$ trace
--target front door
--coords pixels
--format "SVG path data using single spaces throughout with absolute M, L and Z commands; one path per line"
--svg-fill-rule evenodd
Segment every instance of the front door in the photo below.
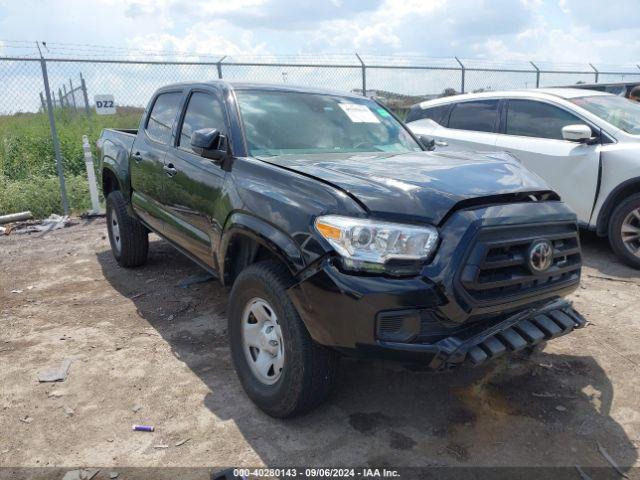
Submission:
M 197 130 L 207 128 L 215 128 L 225 135 L 228 131 L 225 110 L 215 91 L 195 90 L 190 93 L 182 120 L 177 132 L 175 148 L 169 150 L 165 159 L 165 166 L 171 173 L 165 177 L 164 207 L 168 214 L 165 227 L 165 235 L 170 239 L 207 265 L 216 268 L 213 252 L 217 250 L 222 228 L 222 213 L 227 211 L 223 204 L 223 184 L 226 173 L 220 162 L 205 158 L 195 153 L 192 149 L 190 143 L 192 133 Z
M 518 99 L 509 100 L 505 118 L 504 133 L 497 136 L 496 147 L 512 154 L 528 168 L 543 178 L 577 214 L 582 223 L 589 223 L 597 187 L 600 152 L 600 144 L 591 145 L 564 140 L 562 136 L 562 126 L 586 123 L 571 112 L 545 102 Z
M 172 142 L 172 133 L 173 125 L 176 120 L 183 94 L 180 90 L 160 93 L 151 104 L 151 110 L 146 122 L 142 124 L 134 143 L 129 161 L 132 190 L 132 205 L 137 214 L 151 227 L 160 233 L 164 231 L 164 213 L 161 206 L 163 195 L 163 186 L 166 173 L 164 167 L 164 160 L 167 150 Z

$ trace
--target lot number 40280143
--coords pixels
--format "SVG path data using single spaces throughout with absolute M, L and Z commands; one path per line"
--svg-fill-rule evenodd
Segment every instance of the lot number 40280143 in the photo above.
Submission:
M 116 107 L 113 95 L 96 95 L 94 97 L 96 113 L 102 115 L 108 115 L 116 113 Z

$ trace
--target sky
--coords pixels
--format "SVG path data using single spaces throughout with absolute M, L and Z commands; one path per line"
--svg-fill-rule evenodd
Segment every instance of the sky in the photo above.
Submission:
M 0 40 L 44 40 L 51 42 L 112 46 L 137 50 L 159 50 L 216 55 L 248 55 L 338 53 L 358 52 L 380 55 L 418 55 L 432 57 L 457 57 L 498 61 L 548 61 L 558 63 L 640 64 L 640 28 L 638 0 L 461 0 L 56 0 L 0 0 Z M 7 44 L 0 43 L 0 51 L 10 54 L 18 51 Z
M 639 0 L 433 0 L 0 0 L 0 56 L 38 55 L 34 40 L 47 42 L 43 52 L 48 58 L 67 57 L 161 60 L 194 59 L 215 61 L 225 55 L 228 61 L 271 60 L 273 56 L 295 62 L 312 59 L 318 62 L 339 58 L 339 63 L 351 63 L 353 68 L 224 67 L 224 79 L 290 83 L 343 90 L 361 89 L 361 73 L 354 53 L 358 51 L 369 65 L 395 63 L 458 66 L 452 56 L 459 56 L 468 67 L 483 66 L 530 68 L 530 59 L 542 68 L 560 68 L 584 71 L 579 75 L 542 74 L 540 86 L 564 85 L 595 81 L 589 62 L 604 70 L 635 72 L 631 75 L 600 75 L 600 81 L 640 80 L 640 41 Z M 51 62 L 49 66 L 50 84 L 55 93 L 72 79 L 77 86 L 82 72 L 92 99 L 94 94 L 115 94 L 118 104 L 144 106 L 155 89 L 168 83 L 216 78 L 217 72 L 210 66 L 168 66 Z M 460 71 L 367 69 L 367 88 L 416 95 L 437 95 L 446 88 L 461 89 Z M 38 110 L 43 83 L 38 62 L 0 61 L 0 113 Z M 530 88 L 536 86 L 536 73 L 467 72 L 465 90 L 486 89 Z

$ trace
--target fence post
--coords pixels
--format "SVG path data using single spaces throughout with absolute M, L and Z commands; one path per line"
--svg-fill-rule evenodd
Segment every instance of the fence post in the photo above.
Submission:
M 70 93 L 72 98 L 74 110 L 77 110 L 77 105 L 75 97 L 75 92 L 73 86 L 72 79 L 69 79 L 70 89 Z
M 227 58 L 226 54 L 225 56 L 224 56 L 218 60 L 217 65 L 218 80 L 223 78 L 222 73 L 222 64 L 223 60 Z
M 87 116 L 90 117 L 90 109 L 86 84 L 84 79 L 82 75 L 82 73 L 80 73 L 80 77 L 81 87 L 83 93 L 83 97 L 85 106 L 85 111 Z
M 539 88 L 540 82 L 540 71 L 538 67 L 531 61 L 530 62 L 530 63 L 534 68 L 536 72 L 536 88 Z
M 458 57 L 454 57 L 458 64 L 460 65 L 461 69 L 461 93 L 465 93 L 465 75 L 466 71 L 465 67 Z
M 598 83 L 599 77 L 599 71 L 592 65 L 594 64 L 589 63 L 589 66 L 594 70 L 595 74 L 595 83 Z
M 99 199 L 97 185 L 95 172 L 93 158 L 89 141 L 87 134 L 82 136 L 84 157 L 86 165 L 88 183 L 92 208 L 91 215 L 100 215 L 100 210 Z
M 366 66 L 364 62 L 358 53 L 355 53 L 355 54 L 361 65 L 362 73 L 362 95 L 366 97 L 367 96 L 366 75 Z
M 67 195 L 63 168 L 61 151 L 55 123 L 54 110 L 52 105 L 47 68 L 45 59 L 41 56 L 40 60 L 47 103 L 48 116 L 56 160 L 57 171 L 59 179 L 63 212 L 67 216 L 69 213 L 69 207 Z
M 58 101 L 60 108 L 64 108 L 64 98 L 62 94 L 62 91 L 59 87 L 58 89 Z
M 47 111 L 46 106 L 43 94 L 40 91 L 40 96 L 42 107 L 42 109 L 43 113 Z

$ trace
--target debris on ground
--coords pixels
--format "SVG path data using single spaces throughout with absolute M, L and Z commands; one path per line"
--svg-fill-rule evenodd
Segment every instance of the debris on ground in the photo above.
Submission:
M 202 283 L 208 282 L 214 280 L 214 276 L 210 274 L 205 272 L 206 273 L 195 274 L 182 279 L 176 285 L 181 288 L 186 288 L 192 285 Z
M 66 472 L 62 480 L 90 480 L 97 475 L 97 473 L 101 470 L 97 469 L 79 469 Z
M 69 417 L 74 415 L 75 411 L 71 407 L 65 406 L 63 408 L 65 415 L 69 416 Z
M 169 448 L 169 445 L 165 444 L 157 444 L 159 445 L 154 445 L 153 448 L 160 449 L 165 449 Z
M 190 440 L 190 438 L 186 438 L 186 439 L 180 441 L 176 443 L 175 444 L 176 447 L 182 446 Z
M 118 478 L 119 474 L 118 472 L 113 471 L 109 473 L 109 478 L 113 480 L 114 479 Z
M 14 294 L 19 294 L 23 293 L 23 290 L 21 289 L 15 289 L 10 292 Z
M 619 474 L 623 477 L 628 479 L 629 478 L 627 474 L 623 472 L 613 459 L 599 442 L 597 442 L 598 449 L 601 454 L 607 461 L 616 471 Z
M 10 214 L 0 216 L 0 224 L 5 224 L 10 223 L 27 220 L 31 219 L 33 216 L 30 211 L 21 212 Z
M 71 364 L 71 360 L 65 359 L 61 364 L 57 366 L 44 371 L 45 372 L 38 373 L 38 381 L 42 383 L 45 382 L 60 382 L 64 381 L 67 377 L 70 369 Z
M 56 214 L 52 214 L 47 218 L 43 220 L 32 220 L 9 224 L 3 231 L 4 235 L 8 235 L 11 233 L 29 234 L 34 233 L 46 233 L 50 231 L 71 226 L 77 224 L 67 216 L 61 216 Z
M 29 424 L 33 421 L 32 417 L 28 416 L 30 415 L 26 415 L 24 416 L 19 418 L 20 421 L 24 423 Z
M 142 407 L 141 405 L 135 405 L 132 409 L 133 412 L 136 413 L 143 408 Z
M 133 425 L 132 428 L 132 430 L 137 431 L 152 432 L 155 430 L 154 426 L 148 425 Z
M 564 412 L 568 409 L 567 408 L 561 405 L 557 405 L 555 408 L 557 411 Z

